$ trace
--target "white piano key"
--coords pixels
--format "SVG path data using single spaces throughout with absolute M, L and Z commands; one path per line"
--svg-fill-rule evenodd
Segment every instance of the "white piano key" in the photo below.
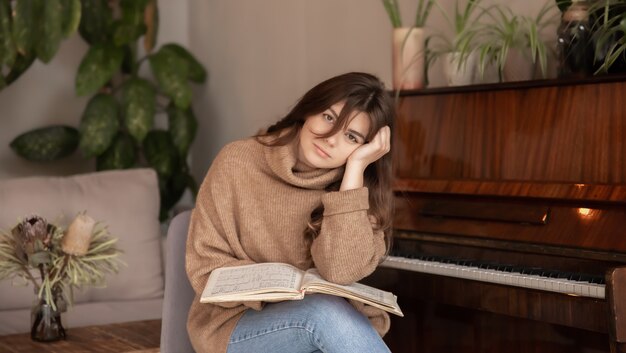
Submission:
M 571 283 L 565 283 L 565 288 L 567 293 L 574 294 L 574 284 L 570 282 Z
M 597 292 L 597 297 L 600 298 L 605 298 L 605 287 L 599 285 L 596 290 Z
M 594 284 L 583 281 L 577 281 L 561 278 L 554 278 L 510 272 L 500 271 L 492 269 L 481 269 L 481 268 L 431 261 L 419 260 L 393 256 L 389 256 L 380 266 L 406 270 L 466 279 L 513 286 L 570 294 L 574 294 L 588 297 L 605 298 L 605 286 L 600 284 Z
M 583 295 L 583 292 L 582 285 L 583 284 L 577 283 L 573 285 L 573 290 L 574 294 L 579 295 Z

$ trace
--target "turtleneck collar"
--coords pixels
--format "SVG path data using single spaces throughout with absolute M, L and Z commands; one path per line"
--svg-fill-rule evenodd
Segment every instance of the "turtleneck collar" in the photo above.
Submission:
M 320 190 L 325 188 L 330 184 L 341 179 L 343 175 L 344 171 L 343 167 L 332 169 L 313 169 L 298 161 L 297 156 L 298 136 L 293 141 L 283 146 L 263 146 L 265 157 L 270 169 L 280 178 L 284 181 L 292 185 L 303 188 Z

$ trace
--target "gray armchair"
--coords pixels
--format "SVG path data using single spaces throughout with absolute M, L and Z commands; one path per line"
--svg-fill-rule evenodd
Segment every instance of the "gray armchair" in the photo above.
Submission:
M 186 326 L 189 309 L 194 298 L 195 294 L 188 280 L 185 269 L 185 252 L 187 235 L 191 211 L 185 211 L 175 216 L 169 225 L 166 243 L 165 288 L 163 305 L 160 353 L 193 353 Z

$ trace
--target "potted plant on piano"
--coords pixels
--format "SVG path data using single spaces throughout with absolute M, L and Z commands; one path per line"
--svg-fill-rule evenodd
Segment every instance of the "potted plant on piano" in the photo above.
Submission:
M 456 0 L 454 7 L 454 12 L 450 15 L 443 7 L 436 3 L 437 7 L 441 12 L 449 26 L 453 29 L 452 39 L 441 33 L 432 34 L 428 39 L 427 64 L 429 67 L 442 56 L 443 62 L 444 75 L 449 86 L 467 85 L 473 83 L 476 79 L 476 70 L 478 54 L 476 50 L 477 47 L 476 38 L 481 27 L 479 21 L 483 15 L 487 13 L 490 8 L 485 8 L 481 7 L 482 0 L 468 0 L 462 8 L 460 5 L 460 1 Z
M 409 27 L 404 27 L 401 20 L 398 4 L 396 0 L 381 0 L 393 27 L 392 40 L 392 67 L 393 89 L 397 90 L 406 89 L 419 89 L 425 87 L 426 59 L 426 36 L 423 28 L 435 3 L 435 0 L 418 0 L 414 24 Z
M 489 22 L 483 22 L 476 36 L 480 76 L 483 76 L 487 67 L 493 65 L 497 71 L 499 82 L 526 80 L 532 79 L 537 65 L 539 66 L 542 76 L 546 77 L 548 57 L 554 50 L 553 45 L 549 44 L 542 37 L 542 31 L 548 26 L 557 22 L 560 13 L 554 3 L 547 2 L 534 17 L 515 14 L 510 8 L 500 5 L 493 6 L 487 13 Z

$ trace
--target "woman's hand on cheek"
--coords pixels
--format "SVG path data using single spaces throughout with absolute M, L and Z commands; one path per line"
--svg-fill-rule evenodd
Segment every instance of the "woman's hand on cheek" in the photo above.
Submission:
M 391 134 L 389 126 L 384 126 L 377 132 L 371 141 L 357 148 L 348 158 L 347 164 L 355 164 L 359 165 L 364 169 L 370 164 L 379 159 L 390 151 L 391 141 L 390 143 Z
M 363 187 L 364 172 L 368 165 L 379 159 L 390 151 L 390 128 L 386 126 L 379 130 L 371 141 L 359 147 L 350 154 L 347 161 L 343 179 L 340 187 L 340 191 L 355 189 Z

